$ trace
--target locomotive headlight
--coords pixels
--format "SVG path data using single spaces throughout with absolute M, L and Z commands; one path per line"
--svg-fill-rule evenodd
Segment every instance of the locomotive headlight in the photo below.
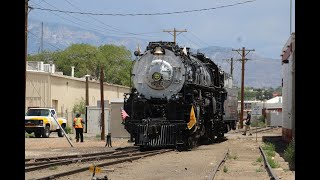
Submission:
M 152 74 L 152 79 L 155 81 L 159 81 L 161 78 L 161 74 L 158 72 L 156 72 Z

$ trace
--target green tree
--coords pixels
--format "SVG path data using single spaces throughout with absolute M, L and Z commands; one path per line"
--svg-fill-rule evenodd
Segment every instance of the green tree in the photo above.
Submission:
M 104 45 L 99 47 L 99 49 L 102 55 L 102 61 L 104 65 L 104 70 L 105 74 L 104 78 L 107 82 L 115 84 L 126 85 L 128 86 L 130 83 L 130 72 L 132 65 L 131 54 L 129 50 L 128 50 L 123 46 L 108 45 Z
M 28 55 L 27 58 L 28 61 L 43 61 L 44 63 L 48 63 L 53 62 L 56 58 L 57 53 L 60 53 L 57 51 L 58 52 L 43 51 L 43 52 L 38 54 L 32 55 Z
M 46 51 L 42 53 L 34 55 L 29 55 L 27 60 L 34 61 L 43 61 L 46 63 L 53 62 L 56 66 L 57 71 L 62 71 L 66 75 L 71 76 L 72 65 L 75 67 L 74 72 L 74 77 L 82 77 L 88 73 L 93 79 L 100 80 L 101 67 L 103 64 L 104 68 L 104 81 L 109 83 L 130 86 L 130 71 L 132 67 L 132 57 L 130 51 L 124 46 L 108 45 L 104 45 L 97 47 L 87 44 L 73 44 L 64 50 L 55 52 L 48 52 Z
M 76 102 L 73 107 L 73 112 L 76 113 L 84 114 L 85 112 L 85 100 L 82 96 L 81 99 Z
M 67 48 L 63 51 L 57 54 L 57 60 L 56 58 L 55 63 L 57 66 L 57 70 L 61 71 L 66 75 L 71 75 L 71 66 L 75 66 L 74 76 L 77 77 L 82 77 L 87 74 L 92 75 L 90 76 L 98 80 L 99 74 L 96 73 L 102 58 L 102 57 L 97 47 L 87 44 L 73 44 Z

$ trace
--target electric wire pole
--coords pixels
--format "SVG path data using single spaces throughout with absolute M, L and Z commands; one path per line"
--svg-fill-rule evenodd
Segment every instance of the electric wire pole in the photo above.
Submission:
M 230 73 L 232 78 L 233 78 L 233 68 L 234 70 L 233 63 L 233 58 L 229 59 L 222 59 L 225 60 L 228 62 L 230 61 L 230 67 L 231 65 L 230 69 Z
M 88 82 L 90 75 L 86 74 L 88 75 L 85 75 L 86 81 L 86 100 L 85 98 L 86 103 L 85 116 L 86 125 L 85 128 L 85 133 L 87 133 L 87 106 L 89 106 L 89 83 Z
M 41 33 L 42 31 L 41 36 L 41 50 L 40 51 L 42 54 L 43 50 L 43 22 L 41 23 L 42 29 Z
M 104 111 L 104 96 L 103 83 L 104 77 L 103 68 L 103 64 L 101 67 L 100 80 L 100 84 L 101 100 L 101 126 L 102 130 L 101 131 L 101 140 L 105 140 L 105 126 Z
M 174 43 L 176 46 L 176 36 L 182 33 L 183 32 L 187 32 L 187 30 L 186 29 L 182 30 L 176 30 L 175 28 L 172 30 L 163 30 L 163 32 L 167 32 L 172 35 L 174 36 Z M 172 31 L 173 33 L 174 34 L 171 33 Z M 179 32 L 178 34 L 176 33 Z
M 26 76 L 27 60 L 27 42 L 28 34 L 27 30 L 28 31 L 27 27 L 28 25 L 28 1 L 30 0 L 25 0 L 25 84 L 26 82 Z M 26 84 L 25 86 L 25 97 L 26 95 Z
M 242 76 L 241 89 L 241 104 L 240 121 L 240 127 L 243 128 L 243 117 L 244 101 L 244 75 L 245 67 L 244 69 L 245 60 L 249 60 L 245 58 L 247 54 L 251 51 L 255 51 L 254 49 L 250 50 L 246 50 L 245 47 L 242 47 L 242 50 L 240 49 L 236 50 L 232 49 L 232 51 L 237 51 L 242 57 L 241 62 L 242 60 L 242 74 L 241 78 Z M 242 53 L 241 55 L 239 52 L 242 51 Z M 247 53 L 245 52 L 248 51 Z

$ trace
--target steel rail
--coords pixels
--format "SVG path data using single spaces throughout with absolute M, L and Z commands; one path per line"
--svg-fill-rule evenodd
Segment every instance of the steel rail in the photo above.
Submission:
M 64 156 L 62 159 L 61 155 L 60 158 L 55 158 L 56 160 L 50 160 L 54 158 L 48 159 L 45 159 L 48 161 L 43 161 L 31 163 L 25 163 L 25 167 L 34 166 L 38 166 L 46 164 L 56 163 L 58 162 L 62 162 L 66 161 L 64 159 L 72 159 L 73 157 L 73 161 L 75 159 L 79 159 L 85 157 L 97 157 L 103 155 L 116 155 L 122 153 L 129 153 L 138 151 L 138 149 L 133 149 L 135 150 L 121 151 L 103 152 L 99 153 L 95 153 L 80 155 L 76 155 Z
M 118 152 L 122 150 L 131 149 L 139 149 L 136 147 L 129 147 L 125 148 L 118 148 L 118 149 L 113 151 L 109 151 L 93 153 L 89 153 L 73 155 L 68 155 L 60 156 L 50 157 L 34 158 L 29 158 L 25 159 L 25 162 L 33 160 L 36 162 L 39 161 L 46 161 L 62 159 L 74 158 L 85 157 L 95 155 L 101 155 L 105 154 Z
M 215 175 L 216 175 L 217 172 L 220 166 L 222 166 L 226 160 L 227 156 L 229 153 L 229 148 L 224 154 L 223 158 L 219 161 L 218 162 L 217 164 L 213 169 L 212 173 L 209 175 L 208 180 L 213 180 Z
M 115 155 L 113 154 L 104 155 L 96 156 L 81 158 L 72 159 L 68 160 L 64 160 L 56 162 L 46 164 L 32 167 L 26 168 L 25 167 L 25 172 L 36 171 L 34 170 L 44 169 L 52 166 L 61 165 L 65 165 L 74 163 L 78 162 L 82 162 L 98 160 L 110 159 L 121 158 L 129 156 L 136 156 L 146 154 L 150 152 L 144 152 L 136 151 L 137 153 L 132 154 L 132 152 L 124 152 L 124 154 Z
M 170 151 L 174 151 L 171 149 L 169 150 L 162 150 L 155 152 L 154 151 L 143 154 L 137 157 L 131 157 L 115 161 L 102 163 L 98 164 L 96 164 L 97 167 L 101 167 L 106 166 L 118 164 L 129 161 L 129 162 L 140 159 L 145 157 L 152 156 L 159 154 L 165 153 Z M 73 174 L 85 171 L 89 169 L 89 167 L 83 167 L 85 168 L 81 168 L 56 174 L 48 176 L 35 179 L 29 179 L 31 180 L 48 180 L 57 178 L 70 175 Z
M 269 175 L 271 180 L 279 180 L 278 176 L 276 175 L 269 164 L 267 160 L 267 158 L 261 146 L 259 146 L 259 149 L 263 157 L 264 162 L 265 166 L 266 169 Z

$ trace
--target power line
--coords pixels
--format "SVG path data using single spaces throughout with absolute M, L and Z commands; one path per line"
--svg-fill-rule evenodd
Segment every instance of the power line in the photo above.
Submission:
M 155 32 L 139 33 L 130 33 L 132 32 L 121 31 L 121 30 L 110 25 L 106 24 L 98 19 L 93 17 L 94 16 L 91 16 L 87 14 L 87 16 L 104 25 L 108 27 L 113 28 L 109 31 L 120 32 L 121 34 L 121 32 L 126 34 L 137 35 L 152 34 L 157 33 L 161 33 L 159 32 Z M 67 0 L 65 0 L 67 3 L 76 9 L 79 9 L 77 10 L 82 11 L 81 9 L 77 7 L 69 1 Z
M 65 20 L 82 27 L 84 29 L 89 31 L 93 31 L 91 30 L 98 32 L 105 33 L 107 31 L 114 31 L 112 32 L 108 32 L 109 34 L 113 34 L 114 36 L 121 37 L 131 38 L 135 38 L 136 37 L 124 36 L 116 36 L 119 35 L 124 35 L 126 34 L 119 32 L 121 31 L 117 32 L 115 30 L 107 29 L 103 27 L 99 27 L 99 26 L 97 27 L 102 28 L 106 30 L 102 30 L 94 28 L 88 29 L 87 26 L 85 26 L 76 22 L 59 15 L 59 14 L 53 12 L 49 12 Z M 71 17 L 83 22 L 89 24 L 96 26 L 98 25 L 95 25 L 86 21 L 80 19 L 72 16 L 68 14 L 66 15 L 70 16 L 71 16 Z M 57 9 L 58 8 L 50 4 L 45 1 L 42 2 L 44 2 L 50 6 L 51 6 Z M 141 35 L 144 34 L 149 34 L 147 33 L 141 33 Z M 34 3 L 41 7 L 43 7 L 36 3 Z M 148 37 L 150 38 L 150 36 L 145 36 Z M 33 8 L 29 6 L 31 9 Z M 129 34 L 126 32 L 125 32 L 125 33 Z M 135 34 L 138 35 L 140 34 Z M 141 37 L 140 39 L 142 39 Z
M 51 46 L 59 50 L 63 50 L 58 47 L 51 44 L 52 43 L 44 42 Z M 30 31 L 28 29 L 28 33 L 29 33 L 34 36 L 34 37 L 39 38 L 39 37 Z
M 210 8 L 197 9 L 191 10 L 178 11 L 168 12 L 150 13 L 130 13 L 126 14 L 120 13 L 102 13 L 84 12 L 71 11 L 63 10 L 53 9 L 34 7 L 28 7 L 35 9 L 47 11 L 51 11 L 65 13 L 81 14 L 85 15 L 86 14 L 91 15 L 110 16 L 149 16 L 162 15 L 181 14 L 186 13 L 197 12 L 213 10 L 218 9 L 235 6 L 253 2 L 257 0 L 250 0 L 248 1 L 240 2 L 232 4 L 219 6 Z
M 97 26 L 95 27 L 101 28 L 108 31 L 114 31 L 116 30 L 108 29 L 107 29 L 103 27 L 98 26 L 92 23 L 86 21 L 82 19 L 80 19 L 71 15 L 67 13 L 64 13 L 67 15 L 79 21 L 86 23 L 90 25 Z M 54 8 L 58 9 L 58 8 L 52 5 L 44 0 L 43 2 L 44 2 L 50 6 Z M 91 27 L 92 30 L 93 28 L 93 30 L 102 32 L 101 30 L 94 28 Z M 80 25 L 82 26 L 81 23 Z
M 89 17 L 95 20 L 96 21 L 101 23 L 108 27 L 109 27 L 115 30 L 116 31 L 120 31 L 120 30 L 109 25 L 108 25 L 101 21 L 89 15 L 86 15 Z M 69 1 L 67 0 L 65 0 L 67 3 L 76 9 L 79 9 L 77 10 L 82 11 L 81 9 L 77 7 Z
M 196 34 L 191 31 L 188 31 L 195 37 L 199 40 L 199 41 L 208 46 L 211 46 L 209 44 L 204 41 L 201 40 Z
M 182 34 L 183 37 L 189 41 L 197 46 L 201 47 L 202 46 L 197 43 L 188 38 L 184 35 Z

